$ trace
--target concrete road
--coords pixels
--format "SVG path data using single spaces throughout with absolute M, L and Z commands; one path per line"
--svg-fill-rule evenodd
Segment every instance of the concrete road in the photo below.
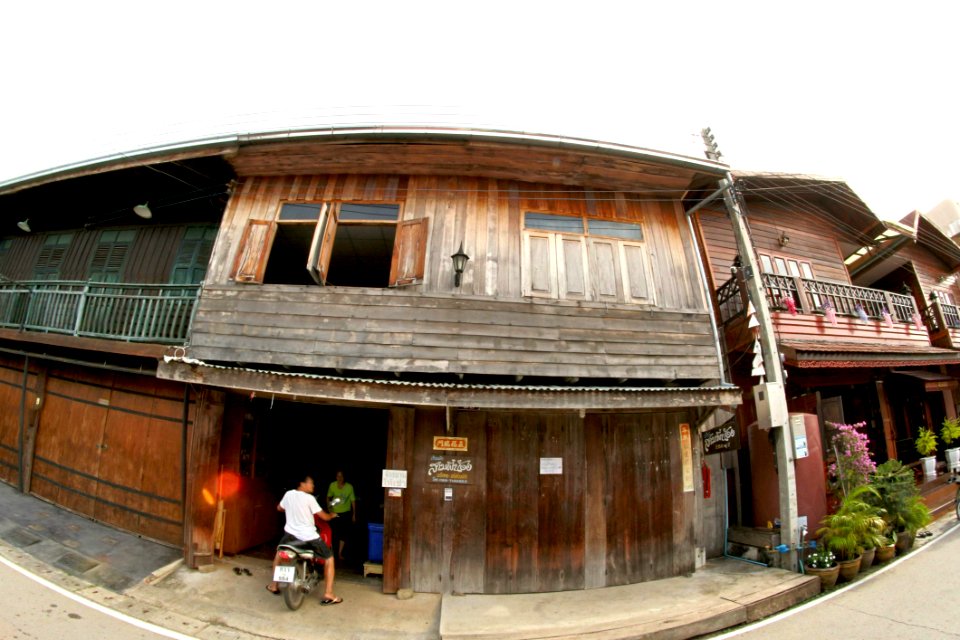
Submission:
M 925 640 L 960 639 L 960 527 L 954 527 L 947 533 L 913 553 L 906 561 L 895 565 L 862 583 L 855 583 L 849 588 L 801 606 L 798 612 L 788 612 L 738 632 L 729 633 L 716 637 L 749 640 L 765 638 L 808 640 L 819 637 L 842 638 L 846 640 L 868 639 Z
M 153 640 L 169 639 L 186 640 L 188 636 L 155 627 L 146 623 L 123 616 L 94 603 L 90 603 L 41 578 L 29 576 L 4 559 L 0 558 L 0 635 L 3 640 L 102 640 L 106 639 Z

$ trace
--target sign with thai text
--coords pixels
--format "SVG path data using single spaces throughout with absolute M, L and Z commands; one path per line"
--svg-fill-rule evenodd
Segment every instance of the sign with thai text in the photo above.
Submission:
M 562 475 L 563 471 L 563 458 L 540 458 L 540 475 Z
M 407 470 L 398 470 L 384 469 L 382 472 L 382 488 L 393 488 L 402 489 L 407 487 Z
M 469 484 L 473 467 L 472 458 L 435 455 L 430 458 L 427 469 L 427 476 L 429 481 L 435 483 L 460 484 Z
M 468 448 L 468 438 L 464 437 L 434 436 L 433 439 L 433 450 L 438 451 L 446 451 L 467 452 Z
M 736 450 L 740 448 L 741 444 L 737 427 L 735 421 L 730 421 L 713 429 L 706 431 L 701 434 L 703 445 L 703 449 L 704 455 Z
M 690 492 L 694 491 L 693 465 L 692 450 L 692 441 L 689 424 L 685 423 L 679 424 L 680 434 L 681 453 L 682 463 L 683 485 L 683 492 Z

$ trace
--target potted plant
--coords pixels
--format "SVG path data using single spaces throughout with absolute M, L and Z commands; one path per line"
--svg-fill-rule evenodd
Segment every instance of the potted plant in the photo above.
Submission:
M 839 567 L 836 561 L 834 554 L 826 548 L 821 547 L 816 550 L 807 556 L 804 564 L 806 574 L 815 575 L 819 577 L 821 582 L 821 591 L 831 587 L 836 584 L 839 574 Z
M 914 442 L 916 449 L 921 456 L 921 462 L 923 466 L 924 475 L 927 480 L 935 478 L 936 474 L 936 460 L 935 453 L 937 446 L 937 436 L 932 430 L 924 426 L 920 428 L 917 436 Z
M 943 442 L 948 445 L 960 439 L 960 418 L 945 418 L 940 433 L 940 437 Z M 945 454 L 948 472 L 960 467 L 960 447 L 953 447 L 945 450 Z
M 878 500 L 879 494 L 871 485 L 862 485 L 849 493 L 842 501 L 837 511 L 824 517 L 821 521 L 822 526 L 817 532 L 826 547 L 837 556 L 840 576 L 847 580 L 855 578 L 859 570 L 862 557 L 861 552 L 867 543 L 875 547 L 879 534 L 886 525 L 881 515 L 882 508 L 867 501 L 866 495 Z
M 884 534 L 880 543 L 876 549 L 874 562 L 877 563 L 888 561 L 894 557 L 896 550 L 895 541 Z
M 897 460 L 889 460 L 877 466 L 870 485 L 874 488 L 875 493 L 866 495 L 864 499 L 883 510 L 882 516 L 886 524 L 886 536 L 896 541 L 896 547 L 901 553 L 911 548 L 917 532 L 931 521 L 930 513 L 920 497 L 912 471 Z

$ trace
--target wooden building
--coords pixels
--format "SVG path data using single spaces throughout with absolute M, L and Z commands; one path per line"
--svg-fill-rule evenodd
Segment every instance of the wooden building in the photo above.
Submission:
M 718 180 L 725 168 L 713 162 L 591 141 L 498 132 L 377 128 L 238 137 L 108 160 L 0 186 L 9 232 L 0 250 L 33 257 L 4 284 L 9 360 L 4 366 L 3 479 L 67 507 L 174 544 L 181 544 L 192 567 L 212 562 L 216 544 L 228 554 L 275 542 L 281 530 L 274 504 L 299 472 L 313 473 L 320 494 L 339 468 L 357 488 L 364 522 L 383 525 L 383 589 L 471 593 L 511 593 L 580 589 L 638 582 L 692 572 L 723 532 L 704 526 L 700 430 L 713 423 L 715 410 L 740 403 L 739 389 L 725 383 L 700 254 L 681 203 L 691 185 Z M 58 208 L 28 221 L 44 234 L 16 232 L 21 199 L 36 203 L 70 187 L 93 208 L 124 219 L 89 223 Z M 202 194 L 217 187 L 219 208 L 184 218 L 163 204 L 190 199 L 176 187 L 151 195 L 125 182 L 132 173 L 176 178 Z M 129 210 L 147 200 L 154 217 L 139 221 Z M 57 280 L 58 306 L 47 301 L 48 285 L 24 282 Z M 123 191 L 124 201 L 97 202 L 104 190 Z M 462 273 L 455 273 L 452 254 L 469 256 Z M 214 532 L 218 503 L 225 507 L 224 529 Z M 109 370 L 92 367 L 100 358 L 110 360 Z M 54 345 L 70 356 L 48 356 Z M 188 281 L 194 289 L 164 289 Z M 183 297 L 190 305 L 168 308 Z
M 847 185 L 839 181 L 784 174 L 735 173 L 737 188 L 743 203 L 786 374 L 786 387 L 789 411 L 813 416 L 820 429 L 816 439 L 828 446 L 827 422 L 846 423 L 865 422 L 873 457 L 878 463 L 892 457 L 908 462 L 918 459 L 912 441 L 920 425 L 938 425 L 956 411 L 953 393 L 958 383 L 949 371 L 960 359 L 955 331 L 960 325 L 957 314 L 955 272 L 960 265 L 960 248 L 915 213 L 899 223 L 882 223 Z M 776 487 L 750 485 L 749 479 L 757 480 L 757 464 L 769 466 L 767 437 L 757 432 L 755 412 L 750 391 L 759 379 L 751 376 L 751 334 L 746 329 L 744 273 L 739 264 L 731 226 L 724 209 L 708 206 L 695 213 L 732 379 L 744 389 L 745 399 L 738 416 L 743 439 L 762 451 L 743 449 L 738 464 L 745 491 L 740 500 L 740 520 L 745 526 L 764 525 L 778 514 Z

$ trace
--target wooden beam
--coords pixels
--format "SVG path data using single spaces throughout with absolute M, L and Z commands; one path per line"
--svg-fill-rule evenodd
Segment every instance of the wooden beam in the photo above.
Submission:
M 215 520 L 220 440 L 225 398 L 225 392 L 204 387 L 199 393 L 194 421 L 188 437 L 186 502 L 184 506 L 184 535 L 185 557 L 188 566 L 194 569 L 213 564 L 214 552 L 214 524 Z
M 383 593 L 395 593 L 402 588 L 410 588 L 411 582 L 412 489 L 408 481 L 408 489 L 401 489 L 402 497 L 390 497 L 384 488 L 383 577 Z M 388 431 L 388 451 L 386 463 L 388 469 L 403 470 L 412 470 L 413 465 L 415 410 L 407 407 L 391 407 L 390 412 L 390 419 Z
M 245 369 L 194 365 L 173 361 L 158 364 L 158 378 L 223 388 L 274 394 L 281 397 L 332 401 L 346 404 L 428 406 L 523 410 L 614 410 L 618 411 L 735 405 L 741 404 L 741 389 L 733 387 L 728 389 L 706 388 L 630 388 L 604 391 L 567 389 L 545 390 L 518 388 L 489 388 L 482 386 L 439 386 L 427 387 L 410 384 L 392 384 L 380 381 L 287 375 Z
M 42 410 L 44 405 L 48 375 L 48 367 L 40 363 L 35 384 L 33 406 L 27 407 L 24 422 L 26 427 L 24 435 L 22 455 L 21 482 L 21 489 L 23 493 L 29 493 L 31 489 L 35 448 Z M 28 390 L 23 388 L 23 394 L 27 394 Z
M 160 358 L 170 346 L 150 343 L 136 343 L 123 341 L 62 335 L 51 333 L 24 331 L 9 329 L 0 329 L 0 340 L 7 340 L 24 343 L 32 343 L 92 351 L 153 358 Z
M 876 380 L 876 388 L 884 435 L 886 443 L 887 457 L 891 460 L 897 459 L 896 436 L 892 413 L 882 380 Z

